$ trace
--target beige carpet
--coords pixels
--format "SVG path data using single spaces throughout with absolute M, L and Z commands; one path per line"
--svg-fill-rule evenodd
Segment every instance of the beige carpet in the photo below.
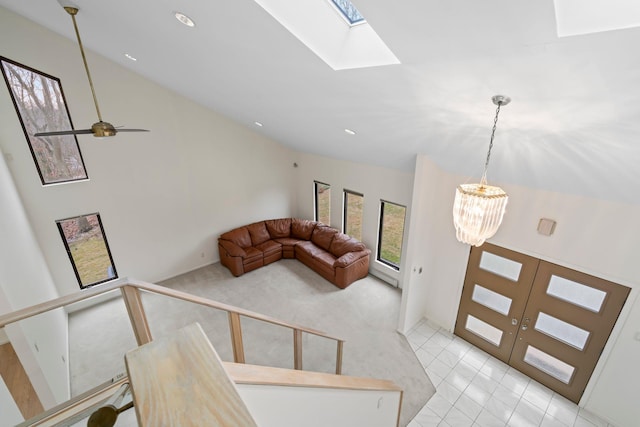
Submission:
M 160 283 L 166 286 L 316 329 L 346 340 L 344 351 L 343 374 L 392 380 L 404 389 L 400 426 L 405 426 L 436 391 L 404 336 L 396 332 L 401 295 L 400 291 L 370 276 L 341 291 L 296 260 L 282 260 L 235 279 L 220 263 L 208 266 Z M 78 394 L 124 371 L 122 354 L 136 345 L 122 301 L 116 299 L 70 315 L 70 359 L 73 395 Z M 222 359 L 231 362 L 232 357 L 226 313 L 156 295 L 146 294 L 142 297 L 154 338 L 196 321 L 200 323 Z M 242 325 L 247 363 L 293 368 L 293 338 L 291 330 L 243 318 Z M 325 372 L 334 372 L 336 348 L 334 342 L 304 334 L 303 342 L 303 369 Z

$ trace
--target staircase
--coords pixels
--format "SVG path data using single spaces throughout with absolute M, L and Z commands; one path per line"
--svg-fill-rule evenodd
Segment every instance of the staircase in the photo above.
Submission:
M 94 414 L 89 425 L 115 425 L 118 412 L 125 409 L 132 396 L 138 425 L 143 426 L 254 426 L 360 426 L 385 427 L 398 425 L 403 391 L 390 381 L 342 376 L 343 340 L 313 329 L 293 324 L 204 298 L 137 280 L 120 279 L 111 283 L 1 316 L 0 327 L 17 322 L 116 290 L 120 290 L 138 346 L 127 353 L 125 357 L 128 373 L 53 408 L 21 424 L 27 426 L 72 425 Z M 199 325 L 193 324 L 153 341 L 141 297 L 145 291 L 227 312 L 234 363 L 222 362 Z M 241 318 L 247 318 L 288 328 L 292 331 L 293 355 L 293 370 L 245 364 Z M 335 374 L 304 371 L 302 365 L 303 333 L 335 341 L 336 347 Z

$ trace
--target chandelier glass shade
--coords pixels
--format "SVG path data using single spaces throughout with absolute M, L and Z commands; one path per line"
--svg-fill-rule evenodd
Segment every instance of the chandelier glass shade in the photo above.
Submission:
M 502 222 L 508 200 L 508 196 L 501 188 L 488 185 L 486 176 L 498 118 L 500 107 L 509 103 L 511 98 L 496 94 L 492 99 L 497 108 L 483 175 L 479 183 L 473 184 L 462 184 L 457 186 L 453 209 L 453 218 L 456 231 L 456 237 L 460 242 L 476 246 L 482 245 L 485 240 L 493 236 L 497 231 Z

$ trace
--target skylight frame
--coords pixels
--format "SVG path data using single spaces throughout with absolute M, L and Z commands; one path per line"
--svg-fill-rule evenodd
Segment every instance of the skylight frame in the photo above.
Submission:
M 363 16 L 357 9 L 350 0 L 328 0 L 332 5 L 340 14 L 347 23 L 351 27 L 367 23 L 366 19 Z

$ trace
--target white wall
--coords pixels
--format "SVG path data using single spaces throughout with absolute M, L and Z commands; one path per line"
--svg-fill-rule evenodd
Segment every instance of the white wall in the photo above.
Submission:
M 314 181 L 320 181 L 331 185 L 331 226 L 342 230 L 343 212 L 343 190 L 347 189 L 364 194 L 362 240 L 365 245 L 372 250 L 370 269 L 376 269 L 393 278 L 399 279 L 400 275 L 397 271 L 381 263 L 375 261 L 379 219 L 380 199 L 406 206 L 407 210 L 406 224 L 408 224 L 411 208 L 411 196 L 413 181 L 413 174 L 392 169 L 328 158 L 317 155 L 302 153 L 298 153 L 293 157 L 298 166 L 294 169 L 297 186 L 296 198 L 297 206 L 296 216 L 309 219 L 314 219 Z M 408 228 L 405 224 L 403 248 L 406 248 Z
M 336 389 L 313 387 L 300 387 L 242 384 L 236 384 L 238 391 L 257 424 L 262 427 L 298 426 L 313 427 L 349 427 L 356 426 L 379 427 L 393 427 L 397 425 L 400 400 L 400 392 L 386 391 Z
M 430 320 L 451 330 L 455 320 L 459 295 L 461 293 L 469 247 L 461 244 L 455 238 L 455 233 L 451 219 L 451 214 L 456 184 L 447 176 L 430 160 L 426 156 L 417 155 L 413 187 L 412 214 L 408 232 L 409 236 L 404 283 L 399 329 L 403 333 L 407 331 L 428 313 Z M 459 260 L 451 263 L 450 258 Z
M 64 295 L 80 290 L 54 220 L 99 211 L 119 275 L 155 282 L 219 260 L 216 239 L 219 234 L 236 226 L 265 218 L 290 216 L 292 209 L 292 163 L 290 150 L 147 80 L 89 51 L 88 59 L 104 119 L 114 124 L 151 129 L 150 133 L 122 133 L 113 138 L 98 140 L 89 135 L 78 138 L 88 171 L 90 181 L 42 187 L 6 86 L 0 84 L 0 148 L 12 159 L 8 163 L 29 219 L 60 293 Z M 76 44 L 2 8 L 0 16 L 0 51 L 4 56 L 60 78 L 75 128 L 84 128 L 96 121 L 90 91 Z
M 9 426 L 13 426 L 18 424 L 24 421 L 20 411 L 12 397 L 2 377 L 0 377 L 0 414 L 2 414 L 2 421 L 3 425 Z
M 1 238 L 0 251 L 0 313 L 4 313 L 56 298 L 58 294 L 44 259 L 26 216 L 4 158 L 0 156 L 0 234 Z M 48 408 L 69 399 L 69 395 L 67 315 L 61 309 L 28 320 L 6 326 L 5 331 L 24 367 L 43 405 Z
M 593 412 L 609 420 L 619 427 L 632 426 L 640 419 L 640 408 L 637 404 L 637 385 L 640 381 L 640 371 L 635 364 L 640 358 L 639 326 L 640 304 L 634 302 L 640 290 L 640 266 L 636 258 L 640 227 L 637 220 L 640 216 L 640 206 L 615 203 L 506 185 L 501 185 L 511 196 L 503 224 L 491 243 L 613 281 L 632 288 L 632 292 L 583 398 L 581 404 Z M 408 281 L 406 309 L 403 313 L 406 330 L 412 326 L 417 312 L 448 329 L 453 329 L 464 278 L 469 247 L 456 242 L 451 216 L 455 185 L 468 179 L 448 174 L 439 169 L 424 156 L 418 156 L 413 194 L 439 197 L 437 203 L 415 203 L 413 214 L 433 223 L 431 227 L 410 229 L 411 260 L 433 259 L 431 266 L 422 276 Z M 556 232 L 550 237 L 539 235 L 536 230 L 538 221 L 542 216 L 557 220 Z

